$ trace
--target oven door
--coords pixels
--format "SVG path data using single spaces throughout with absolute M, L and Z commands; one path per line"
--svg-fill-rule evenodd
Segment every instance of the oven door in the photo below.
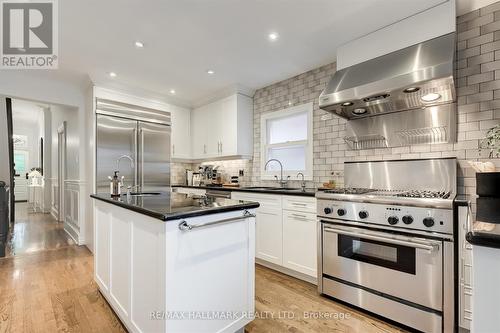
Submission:
M 442 310 L 442 256 L 442 241 L 431 240 L 418 237 L 411 237 L 392 233 L 342 225 L 322 223 L 323 277 L 331 277 L 336 280 L 390 297 L 440 311 Z

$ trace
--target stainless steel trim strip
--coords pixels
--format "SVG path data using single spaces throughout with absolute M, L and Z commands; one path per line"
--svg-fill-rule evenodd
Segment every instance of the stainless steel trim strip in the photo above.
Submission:
M 180 222 L 178 226 L 179 230 L 184 231 L 191 231 L 191 230 L 210 226 L 227 223 L 242 220 L 248 218 L 256 217 L 256 215 L 249 212 L 250 211 L 245 211 L 243 215 L 244 216 L 239 217 L 231 218 L 220 220 L 209 222 L 198 224 L 190 224 L 186 221 L 184 220 Z
M 414 234 L 428 238 L 438 238 L 441 240 L 453 242 L 454 240 L 452 235 L 435 232 L 431 232 L 414 229 L 404 229 L 396 227 L 367 223 L 363 222 L 359 222 L 335 219 L 318 216 L 320 223 L 337 224 L 357 226 L 365 228 L 373 228 L 391 231 L 401 233 L 409 233 Z
M 452 209 L 453 205 L 453 199 L 441 199 L 419 198 L 396 197 L 392 196 L 376 196 L 367 194 L 365 195 L 357 195 L 339 194 L 337 195 L 328 193 L 324 193 L 324 191 L 318 191 L 315 198 L 337 201 L 345 201 L 365 203 L 373 203 L 393 205 L 428 208 Z
M 96 99 L 96 113 L 99 114 L 114 116 L 124 118 L 160 124 L 171 125 L 171 116 L 170 112 L 153 109 L 109 100 L 103 99 Z
M 328 226 L 324 226 L 324 232 L 331 232 L 344 235 L 374 240 L 393 244 L 400 245 L 426 250 L 430 252 L 434 251 L 439 249 L 440 242 L 436 242 L 412 237 L 407 237 L 396 235 L 384 236 L 388 234 L 384 234 L 375 232 L 364 231 L 363 229 L 355 228 L 348 228 L 351 230 L 347 230 L 343 228 L 333 228 Z
M 428 312 L 369 292 L 365 290 L 348 285 L 326 278 L 322 278 L 323 294 L 333 297 L 362 309 L 385 317 L 423 332 L 430 333 L 435 333 L 442 332 L 442 316 L 432 312 Z

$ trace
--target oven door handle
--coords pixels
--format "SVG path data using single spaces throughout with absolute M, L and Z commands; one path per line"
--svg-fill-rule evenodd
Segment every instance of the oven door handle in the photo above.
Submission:
M 372 233 L 364 231 L 350 231 L 342 229 L 329 227 L 324 227 L 324 231 L 329 232 L 335 233 L 343 235 L 356 237 L 378 241 L 384 242 L 392 244 L 406 246 L 426 250 L 430 252 L 434 251 L 439 249 L 439 242 L 432 242 L 419 239 L 418 241 L 413 241 L 413 239 L 408 237 L 403 237 L 399 236 L 388 237 L 380 236 L 380 234 Z

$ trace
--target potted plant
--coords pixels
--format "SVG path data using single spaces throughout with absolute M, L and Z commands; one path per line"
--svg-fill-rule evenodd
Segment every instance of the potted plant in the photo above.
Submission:
M 498 158 L 500 155 L 500 124 L 492 128 L 487 131 L 486 136 L 481 142 L 480 147 L 480 152 L 484 149 L 489 151 L 489 158 Z
M 488 163 L 492 166 L 482 172 L 476 173 L 476 191 L 477 195 L 487 197 L 500 197 L 500 172 L 495 172 L 493 163 Z M 480 153 L 484 150 L 488 151 L 488 158 L 491 159 L 500 157 L 500 124 L 487 131 L 486 136 L 480 143 Z

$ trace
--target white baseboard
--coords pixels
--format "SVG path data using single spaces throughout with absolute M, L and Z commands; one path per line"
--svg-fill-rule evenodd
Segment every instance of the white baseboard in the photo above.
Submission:
M 261 259 L 255 258 L 256 263 L 279 272 L 293 277 L 313 284 L 317 286 L 317 278 L 312 277 L 308 275 L 298 272 L 292 270 L 272 263 L 265 261 Z
M 50 212 L 51 216 L 57 221 L 59 222 L 58 219 L 58 210 L 54 208 L 56 207 L 51 207 Z
M 74 228 L 70 223 L 64 222 L 64 229 L 66 233 L 70 236 L 77 245 L 81 245 L 81 243 L 79 237 L 79 231 Z

